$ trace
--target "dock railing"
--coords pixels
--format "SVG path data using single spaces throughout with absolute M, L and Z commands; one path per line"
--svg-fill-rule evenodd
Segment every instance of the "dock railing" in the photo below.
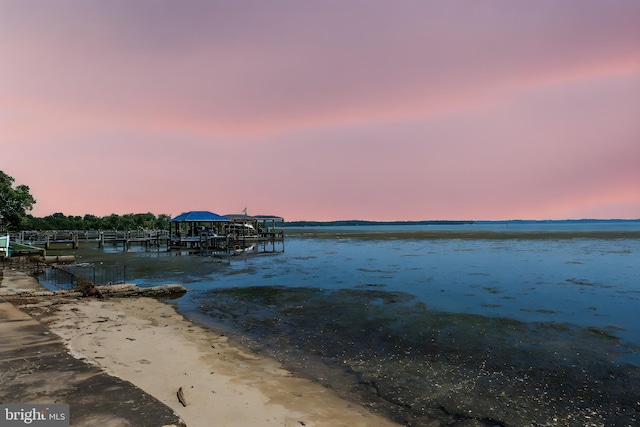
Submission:
M 236 253 L 239 245 L 241 250 L 256 244 L 271 243 L 273 246 L 284 243 L 284 234 L 282 229 L 264 226 L 250 234 L 241 229 L 236 229 L 232 232 L 220 234 L 182 234 L 170 236 L 168 230 L 143 229 L 131 230 L 69 230 L 47 231 L 23 231 L 12 234 L 11 239 L 16 242 L 28 244 L 47 250 L 64 247 L 76 249 L 80 246 L 95 245 L 99 248 L 112 247 L 120 247 L 127 251 L 133 246 L 143 247 L 148 250 L 171 250 L 175 249 L 218 254 Z
M 120 230 L 112 229 L 110 230 L 67 230 L 45 231 L 23 231 L 12 234 L 12 240 L 22 243 L 27 243 L 32 245 L 44 247 L 46 249 L 55 244 L 65 244 L 74 248 L 78 248 L 80 244 L 95 244 L 101 247 L 108 244 L 113 245 L 123 245 L 127 247 L 132 244 L 138 244 L 148 246 L 167 246 L 169 242 L 169 232 L 166 230 L 152 230 L 148 229 L 130 230 Z

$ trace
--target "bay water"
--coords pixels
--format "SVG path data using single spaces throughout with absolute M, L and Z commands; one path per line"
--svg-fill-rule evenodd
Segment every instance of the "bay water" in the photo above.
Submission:
M 279 359 L 288 368 L 405 425 L 510 425 L 640 425 L 640 221 L 606 221 L 534 222 L 512 221 L 449 225 L 402 225 L 286 228 L 284 246 L 273 252 L 217 258 L 158 251 L 82 248 L 75 251 L 79 262 L 126 265 L 127 282 L 148 286 L 180 282 L 191 292 L 171 302 L 188 318 L 229 335 L 257 351 Z

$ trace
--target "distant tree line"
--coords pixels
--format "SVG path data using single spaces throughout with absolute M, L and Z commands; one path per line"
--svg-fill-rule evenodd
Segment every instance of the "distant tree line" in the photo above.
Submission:
M 168 229 L 171 216 L 166 214 L 161 214 L 157 216 L 151 213 L 140 213 L 136 214 L 132 213 L 121 215 L 113 214 L 101 217 L 89 214 L 82 216 L 67 216 L 62 213 L 55 213 L 44 217 L 38 218 L 31 215 L 26 215 L 26 219 L 20 224 L 20 229 L 31 230 L 101 230 L 112 229 L 125 230 L 148 229 Z
M 326 226 L 359 226 L 382 225 L 456 225 L 473 224 L 476 222 L 472 220 L 429 220 L 407 221 L 379 221 L 357 220 L 339 220 L 335 221 L 289 221 L 287 224 L 288 227 L 303 227 Z

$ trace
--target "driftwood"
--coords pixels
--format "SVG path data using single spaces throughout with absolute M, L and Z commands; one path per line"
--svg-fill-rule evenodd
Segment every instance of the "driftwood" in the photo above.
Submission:
M 61 255 L 59 256 L 44 256 L 41 258 L 44 263 L 48 265 L 51 264 L 70 264 L 75 263 L 75 255 Z
M 89 281 L 83 281 L 77 285 L 73 290 L 79 292 L 85 297 L 91 297 L 104 298 L 99 288 Z
M 182 388 L 183 387 L 179 387 L 177 394 L 178 401 L 185 407 L 187 406 L 186 400 L 183 393 Z
M 142 297 L 165 298 L 172 298 L 184 295 L 187 291 L 185 287 L 179 284 L 172 284 L 150 287 L 140 287 L 131 284 L 127 285 L 120 285 L 90 286 L 84 285 L 80 288 L 71 291 L 67 290 L 49 291 L 40 291 L 13 289 L 0 289 L 0 296 L 7 297 L 66 297 L 73 298 L 93 296 L 118 298 L 123 297 Z
M 181 296 L 187 292 L 186 288 L 182 285 L 178 284 L 172 284 L 150 287 L 141 287 L 131 284 L 123 284 L 121 285 L 112 285 L 98 286 L 96 287 L 102 296 L 107 297 L 130 297 L 141 296 L 158 298 L 175 297 Z

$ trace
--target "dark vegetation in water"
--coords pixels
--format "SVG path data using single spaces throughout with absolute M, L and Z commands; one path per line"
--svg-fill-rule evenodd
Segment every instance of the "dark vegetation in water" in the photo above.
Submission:
M 613 331 L 555 323 L 526 323 L 510 319 L 434 311 L 407 293 L 391 292 L 363 285 L 359 288 L 330 291 L 314 288 L 256 287 L 211 290 L 201 297 L 201 311 L 238 332 L 242 336 L 250 336 L 255 349 L 279 358 L 285 366 L 335 389 L 345 397 L 356 400 L 406 425 L 417 426 L 457 426 L 638 425 L 640 421 L 640 369 L 631 365 L 615 363 L 618 352 L 638 351 L 624 347 Z

